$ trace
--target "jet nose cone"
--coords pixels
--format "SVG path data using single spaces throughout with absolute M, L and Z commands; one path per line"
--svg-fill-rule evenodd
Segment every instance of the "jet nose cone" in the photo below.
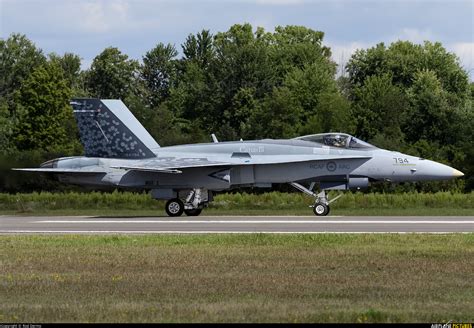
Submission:
M 460 171 L 456 169 L 453 169 L 453 177 L 460 177 L 465 176 L 463 175 L 465 174 Z
M 428 160 L 424 160 L 419 162 L 419 169 L 417 172 L 417 178 L 421 180 L 447 180 L 455 178 L 464 176 L 463 173 L 449 166 L 443 164 Z

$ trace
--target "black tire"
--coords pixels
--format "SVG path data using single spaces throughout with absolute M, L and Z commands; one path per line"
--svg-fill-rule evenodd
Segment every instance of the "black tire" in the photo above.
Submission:
M 199 216 L 201 214 L 202 210 L 201 208 L 196 208 L 198 209 L 185 209 L 184 212 L 187 216 Z
M 330 209 L 328 205 L 321 203 L 316 203 L 313 208 L 313 211 L 316 216 L 325 216 L 329 213 Z
M 184 210 L 184 206 L 183 202 L 179 199 L 175 198 L 176 199 L 171 199 L 167 201 L 165 208 L 167 214 L 171 217 L 177 217 L 182 215 Z

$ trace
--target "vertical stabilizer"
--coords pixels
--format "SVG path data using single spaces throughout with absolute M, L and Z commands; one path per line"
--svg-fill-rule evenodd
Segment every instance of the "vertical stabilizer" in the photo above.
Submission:
M 135 159 L 156 157 L 155 153 L 156 149 L 160 147 L 153 138 L 133 115 L 121 100 L 81 99 L 73 99 L 71 103 L 78 126 L 81 140 L 85 150 L 85 156 L 90 157 L 121 158 Z

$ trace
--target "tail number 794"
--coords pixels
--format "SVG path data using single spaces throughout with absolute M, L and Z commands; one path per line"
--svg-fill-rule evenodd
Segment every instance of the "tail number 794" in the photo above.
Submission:
M 409 162 L 407 158 L 393 158 L 395 162 L 395 164 L 408 164 Z

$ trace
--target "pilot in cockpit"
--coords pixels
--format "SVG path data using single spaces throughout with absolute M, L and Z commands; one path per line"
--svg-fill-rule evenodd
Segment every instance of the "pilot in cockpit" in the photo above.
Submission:
M 324 136 L 323 140 L 325 145 L 336 147 L 346 147 L 346 137 L 339 135 L 330 135 L 332 134 Z
M 333 146 L 338 147 L 345 147 L 346 145 L 345 143 L 346 139 L 339 135 L 337 135 L 334 137 L 334 141 Z

